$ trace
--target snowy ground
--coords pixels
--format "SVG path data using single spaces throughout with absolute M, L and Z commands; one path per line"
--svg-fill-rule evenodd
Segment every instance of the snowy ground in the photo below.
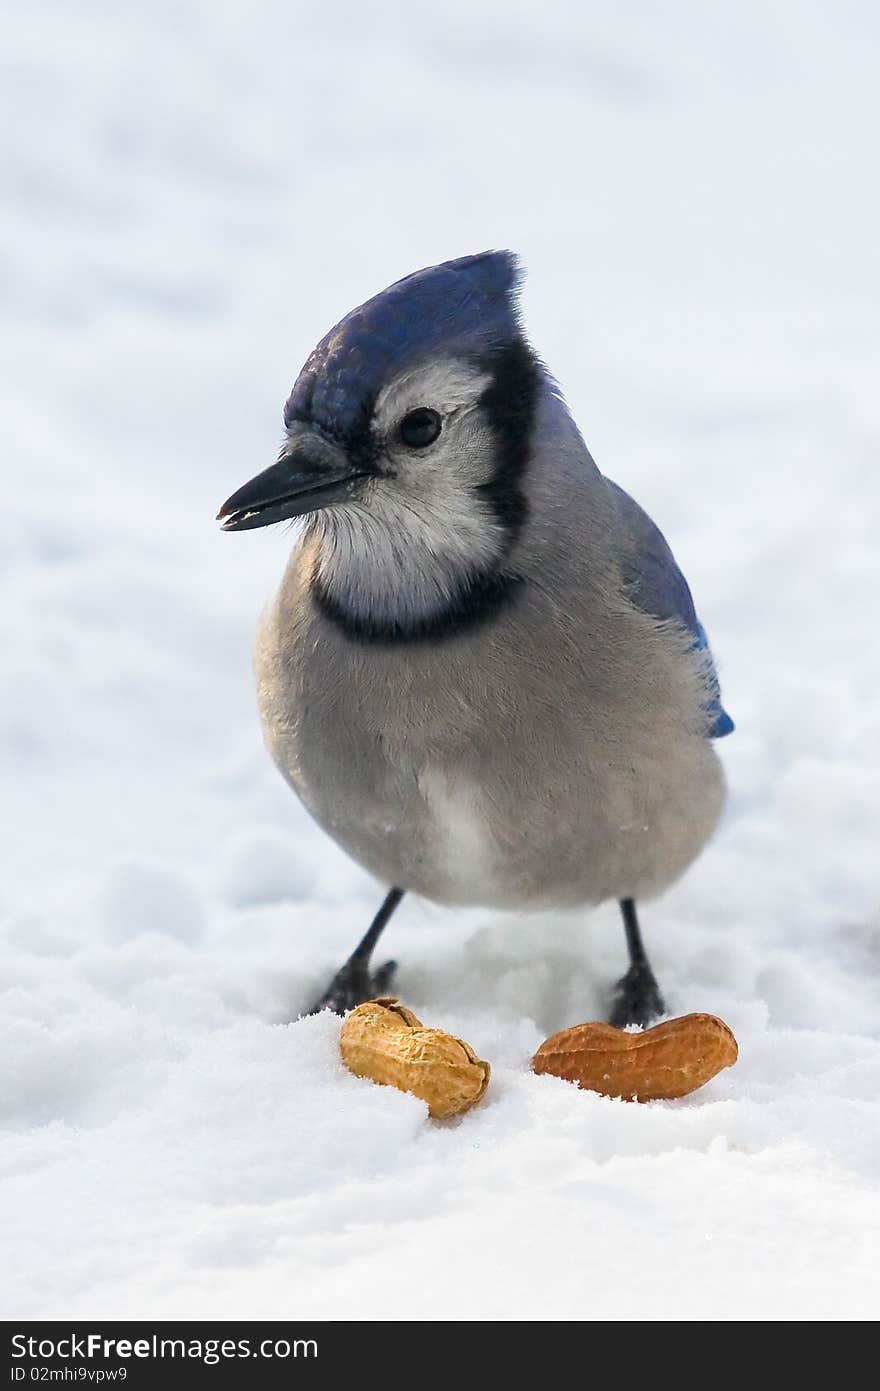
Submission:
M 2 911 L 3 1312 L 8 1316 L 692 1319 L 863 1318 L 877 1315 L 880 872 L 878 239 L 876 10 L 867 4 L 607 5 L 170 3 L 138 7 L 37 0 L 4 26 L 4 280 L 3 764 L 8 774 Z M 405 1001 L 428 1021 L 462 1033 L 495 1068 L 487 1103 L 457 1123 L 433 1125 L 418 1100 L 350 1078 L 337 1062 L 337 1022 L 327 1016 L 286 1024 L 354 944 L 381 891 L 309 823 L 263 753 L 253 706 L 248 644 L 291 541 L 283 532 L 222 536 L 212 520 L 220 500 L 274 457 L 284 396 L 314 341 L 349 308 L 410 269 L 489 246 L 513 246 L 529 267 L 524 307 L 533 339 L 561 381 L 599 464 L 647 505 L 674 543 L 713 641 L 738 733 L 721 747 L 732 789 L 727 818 L 712 846 L 680 886 L 643 914 L 649 946 L 675 1011 L 718 1012 L 739 1034 L 741 1063 L 689 1100 L 640 1107 L 601 1099 L 528 1072 L 530 1053 L 550 1030 L 599 1015 L 624 956 L 615 911 L 535 921 L 405 903 L 387 936 Z

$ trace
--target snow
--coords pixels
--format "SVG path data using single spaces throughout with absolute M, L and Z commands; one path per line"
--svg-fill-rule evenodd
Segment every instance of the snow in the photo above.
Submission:
M 5 793 L 1 974 L 3 1307 L 7 1317 L 863 1319 L 877 1314 L 880 877 L 878 453 L 877 13 L 868 6 L 629 4 L 305 5 L 160 0 L 142 9 L 38 0 L 6 21 L 1 199 L 4 227 L 2 648 L 6 678 L 0 727 Z M 310 823 L 261 748 L 248 656 L 257 616 L 278 580 L 292 536 L 283 529 L 222 536 L 212 519 L 221 500 L 275 457 L 282 401 L 313 343 L 348 309 L 410 269 L 494 245 L 516 248 L 530 271 L 523 303 L 532 338 L 560 380 L 599 464 L 657 517 L 691 580 L 738 730 L 721 748 L 732 792 L 723 826 L 693 871 L 642 916 L 650 951 L 674 1012 L 717 1012 L 738 1034 L 741 1062 L 685 1101 L 640 1106 L 602 1099 L 528 1070 L 529 1057 L 549 1031 L 601 1015 L 624 954 L 615 910 L 531 918 L 404 903 L 385 936 L 405 1002 L 427 1022 L 462 1034 L 494 1067 L 486 1103 L 456 1122 L 432 1124 L 417 1099 L 348 1076 L 337 1058 L 338 1022 L 328 1015 L 290 1023 L 350 951 L 382 892 Z

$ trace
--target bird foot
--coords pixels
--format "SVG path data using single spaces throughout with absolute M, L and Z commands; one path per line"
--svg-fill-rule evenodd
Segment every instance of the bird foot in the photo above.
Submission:
M 339 970 L 322 996 L 307 1012 L 311 1016 L 327 1008 L 341 1015 L 366 1001 L 387 995 L 397 966 L 395 961 L 389 961 L 372 973 L 365 962 L 349 959 Z
M 631 965 L 624 977 L 618 982 L 615 988 L 609 1021 L 614 1027 L 623 1028 L 634 1024 L 645 1027 L 666 1012 L 666 1006 L 650 966 Z

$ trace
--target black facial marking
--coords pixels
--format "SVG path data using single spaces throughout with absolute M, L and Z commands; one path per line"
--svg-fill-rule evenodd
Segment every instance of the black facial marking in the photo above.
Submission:
M 387 645 L 447 640 L 488 623 L 516 600 L 525 583 L 524 577 L 514 574 L 493 570 L 473 575 L 465 582 L 457 597 L 436 613 L 403 622 L 358 615 L 338 603 L 318 576 L 313 577 L 311 588 L 312 597 L 321 614 L 351 640 L 363 643 Z
M 338 602 L 318 575 L 312 578 L 311 593 L 319 612 L 349 639 L 356 642 L 391 645 L 431 641 L 444 641 L 489 623 L 518 599 L 526 583 L 522 576 L 502 569 L 527 515 L 527 504 L 521 485 L 528 462 L 542 375 L 540 362 L 524 339 L 516 338 L 477 360 L 477 366 L 492 378 L 479 399 L 491 427 L 495 443 L 495 465 L 489 481 L 475 486 L 476 494 L 486 500 L 506 535 L 496 564 L 464 577 L 457 595 L 436 613 L 407 620 L 360 616 Z M 349 436 L 345 447 L 374 468 L 378 445 L 369 429 L 369 415 L 363 414 L 357 437 Z M 405 418 L 435 416 L 434 410 L 418 407 Z M 430 422 L 420 419 L 419 426 Z
M 345 450 L 355 466 L 365 473 L 376 471 L 376 465 L 380 455 L 380 445 L 371 428 L 375 402 L 375 395 L 365 399 L 343 429 L 336 420 L 323 415 L 319 418 L 313 411 L 314 384 L 308 381 L 301 389 L 297 409 L 293 411 L 288 400 L 284 413 L 284 423 L 288 429 L 298 423 L 304 424 L 317 431 Z
M 510 534 L 511 541 L 524 523 L 527 511 L 526 500 L 520 486 L 528 461 L 541 379 L 539 360 L 524 339 L 517 338 L 481 361 L 480 366 L 491 374 L 492 380 L 482 394 L 481 403 L 487 414 L 496 440 L 497 458 L 495 469 L 489 481 L 476 487 L 476 492 L 489 501 L 498 520 Z

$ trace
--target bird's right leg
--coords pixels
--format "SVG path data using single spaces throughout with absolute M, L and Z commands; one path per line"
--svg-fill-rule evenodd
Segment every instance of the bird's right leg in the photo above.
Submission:
M 630 963 L 628 971 L 615 988 L 612 1010 L 609 1021 L 614 1027 L 623 1028 L 635 1024 L 645 1028 L 665 1012 L 666 1007 L 643 944 L 634 901 L 623 898 L 620 902 Z
M 388 961 L 372 973 L 369 968 L 372 953 L 384 928 L 403 897 L 405 891 L 392 887 L 386 896 L 370 927 L 347 961 L 339 970 L 322 996 L 307 1012 L 313 1015 L 327 1008 L 340 1015 L 366 1001 L 386 994 L 396 969 L 396 961 Z

